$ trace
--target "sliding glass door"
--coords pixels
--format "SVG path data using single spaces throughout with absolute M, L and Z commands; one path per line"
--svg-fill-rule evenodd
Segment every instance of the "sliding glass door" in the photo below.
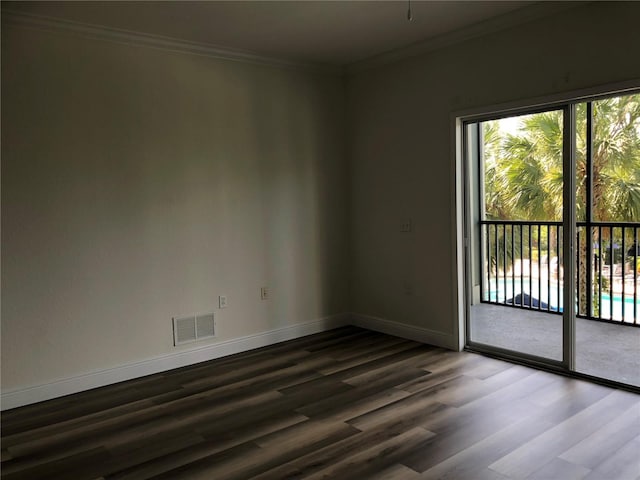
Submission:
M 464 123 L 463 131 L 466 174 L 466 253 L 467 345 L 472 348 L 518 357 L 632 385 L 640 385 L 640 367 L 637 350 L 640 340 L 640 273 L 640 133 L 640 95 L 635 94 L 562 105 L 546 109 L 522 110 L 512 114 L 478 118 Z M 624 367 L 611 368 L 621 361 Z

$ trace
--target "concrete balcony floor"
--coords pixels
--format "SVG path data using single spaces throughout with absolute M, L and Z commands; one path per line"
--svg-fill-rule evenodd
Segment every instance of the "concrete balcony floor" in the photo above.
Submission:
M 562 360 L 562 317 L 558 315 L 499 305 L 479 304 L 471 306 L 471 339 L 476 342 L 557 360 Z M 615 324 L 583 319 L 576 319 L 576 371 L 583 373 L 640 387 L 640 328 L 632 326 Z

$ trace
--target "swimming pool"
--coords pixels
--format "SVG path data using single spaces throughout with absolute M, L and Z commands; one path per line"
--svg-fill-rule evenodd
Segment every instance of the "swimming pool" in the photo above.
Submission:
M 523 278 L 521 283 L 520 278 L 512 279 L 507 277 L 506 281 L 502 279 L 498 280 L 497 285 L 495 279 L 490 280 L 488 295 L 485 287 L 484 301 L 499 303 L 505 303 L 519 294 L 526 294 L 548 304 L 550 310 L 556 312 L 563 312 L 563 299 L 562 284 L 558 288 L 553 281 L 550 286 L 546 279 L 539 282 L 534 279 L 532 285 L 529 278 Z M 637 317 L 640 322 L 640 291 L 634 301 L 633 292 L 626 294 L 623 301 L 622 295 L 614 294 L 612 300 L 609 294 L 603 292 L 601 296 L 601 318 L 628 322 L 633 323 L 635 307 Z

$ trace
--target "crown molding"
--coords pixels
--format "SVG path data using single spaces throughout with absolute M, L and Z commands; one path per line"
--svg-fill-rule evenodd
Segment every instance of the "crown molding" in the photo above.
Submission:
M 417 42 L 408 46 L 388 51 L 350 64 L 345 67 L 345 73 L 349 75 L 376 68 L 421 55 L 483 36 L 560 13 L 564 11 L 591 3 L 591 1 L 551 2 L 542 1 L 526 7 L 444 34 Z
M 2 24 L 72 34 L 87 38 L 158 49 L 167 51 L 260 65 L 335 75 L 352 74 L 394 63 L 406 59 L 429 53 L 440 49 L 566 11 L 593 2 L 589 1 L 551 2 L 542 1 L 521 9 L 448 33 L 420 41 L 408 46 L 392 50 L 343 66 L 291 61 L 286 59 L 261 55 L 253 52 L 214 45 L 189 41 L 153 34 L 149 34 L 56 18 L 17 12 L 3 7 L 2 14 Z
M 180 53 L 203 56 L 218 59 L 282 68 L 337 75 L 342 75 L 343 67 L 321 64 L 297 62 L 275 57 L 266 56 L 247 51 L 208 44 L 188 41 L 159 35 L 143 33 L 56 18 L 30 14 L 2 9 L 2 26 L 17 26 L 52 32 L 59 32 L 77 35 L 89 39 L 100 40 L 135 46 L 139 46 Z

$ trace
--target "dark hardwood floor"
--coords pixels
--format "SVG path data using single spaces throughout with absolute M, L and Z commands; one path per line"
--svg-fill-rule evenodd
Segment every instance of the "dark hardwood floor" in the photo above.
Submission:
M 541 479 L 636 480 L 640 478 L 640 396 L 469 353 L 457 353 L 374 332 L 348 327 L 229 357 L 4 412 L 2 416 L 2 479 L 291 479 L 442 479 L 469 480 Z

